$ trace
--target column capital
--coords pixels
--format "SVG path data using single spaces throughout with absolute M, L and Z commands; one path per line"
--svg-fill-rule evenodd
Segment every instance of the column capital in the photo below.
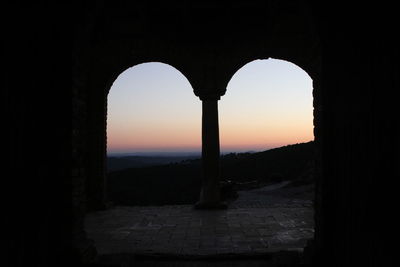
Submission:
M 201 101 L 210 100 L 220 100 L 221 96 L 225 94 L 226 90 L 220 90 L 208 88 L 207 89 L 199 90 L 194 90 L 195 95 L 199 97 Z M 217 86 L 216 88 L 218 88 Z

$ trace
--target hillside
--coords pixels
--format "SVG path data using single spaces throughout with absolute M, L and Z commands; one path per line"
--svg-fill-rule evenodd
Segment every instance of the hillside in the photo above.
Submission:
M 294 180 L 298 179 L 305 180 L 313 179 L 311 173 L 313 167 L 314 151 L 314 142 L 309 142 L 307 143 L 295 144 L 256 153 L 242 153 L 236 154 L 234 153 L 226 155 L 221 158 L 221 176 L 223 179 L 227 179 L 239 182 L 243 182 L 255 180 L 268 183 L 273 182 L 279 182 L 283 180 Z
M 108 185 L 110 200 L 119 205 L 155 205 L 178 204 L 194 204 L 198 199 L 202 175 L 201 166 L 201 160 L 195 159 L 165 165 L 139 168 L 132 168 L 111 172 L 108 174 Z M 260 185 L 289 180 L 302 184 L 312 183 L 313 179 L 314 142 L 309 142 L 300 144 L 286 146 L 261 152 L 253 153 L 233 153 L 225 155 L 221 157 L 221 180 L 229 180 L 234 183 L 241 183 L 255 181 Z

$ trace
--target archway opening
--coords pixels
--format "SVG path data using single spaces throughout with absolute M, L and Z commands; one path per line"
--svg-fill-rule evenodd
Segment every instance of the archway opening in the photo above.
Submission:
M 314 195 L 315 181 L 314 177 L 315 157 L 313 114 L 313 89 L 312 80 L 306 72 L 296 65 L 287 61 L 275 59 L 254 60 L 245 65 L 234 74 L 227 87 L 227 91 L 220 102 L 221 163 L 221 180 L 226 189 L 226 196 L 231 206 L 241 210 L 246 218 L 242 222 L 249 226 L 242 232 L 250 232 L 241 236 L 255 251 L 266 244 L 271 247 L 304 248 L 308 240 L 314 237 Z
M 200 178 L 186 179 L 185 175 L 174 171 L 174 164 L 185 160 L 196 159 L 200 158 L 201 136 L 200 125 L 201 107 L 199 101 L 194 95 L 190 83 L 178 70 L 168 64 L 152 62 L 140 64 L 126 70 L 115 80 L 108 95 L 107 143 L 108 191 L 109 200 L 119 205 L 164 205 L 169 204 L 192 203 L 197 195 L 197 189 Z M 177 191 L 187 192 L 180 194 L 176 194 Z

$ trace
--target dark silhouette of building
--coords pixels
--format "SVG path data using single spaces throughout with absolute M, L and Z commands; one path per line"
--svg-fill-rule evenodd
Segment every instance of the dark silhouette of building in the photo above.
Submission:
M 394 247 L 388 243 L 394 239 L 397 188 L 395 184 L 399 176 L 399 118 L 397 114 L 399 82 L 399 56 L 396 24 L 398 16 L 396 8 L 375 2 L 352 5 L 347 2 L 299 1 L 274 0 L 262 1 L 240 1 L 230 4 L 214 1 L 163 1 L 86 1 L 64 4 L 57 1 L 23 3 L 16 1 L 3 8 L 2 24 L 3 104 L 5 111 L 3 130 L 7 147 L 2 178 L 6 223 L 2 240 L 6 245 L 8 266 L 78 266 L 91 261 L 95 254 L 95 247 L 86 236 L 82 222 L 87 211 L 106 208 L 107 202 L 105 183 L 107 93 L 116 77 L 127 68 L 140 63 L 155 61 L 172 65 L 184 74 L 203 103 L 203 146 L 205 181 L 199 207 L 217 206 L 218 200 L 213 184 L 218 177 L 218 145 L 217 101 L 224 94 L 228 81 L 239 68 L 252 60 L 272 58 L 287 60 L 303 68 L 313 78 L 314 116 L 314 132 L 317 149 L 316 155 L 315 238 L 309 242 L 308 251 L 312 252 L 315 266 L 393 266 Z

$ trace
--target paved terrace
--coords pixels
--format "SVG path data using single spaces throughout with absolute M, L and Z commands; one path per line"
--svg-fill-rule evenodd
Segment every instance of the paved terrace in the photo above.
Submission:
M 196 210 L 190 205 L 183 205 L 148 207 L 116 207 L 109 210 L 92 213 L 87 216 L 86 223 L 86 229 L 89 236 L 95 242 L 99 255 L 120 254 L 150 255 L 161 254 L 169 254 L 185 256 L 201 256 L 237 254 L 253 255 L 279 251 L 300 250 L 305 247 L 306 240 L 313 237 L 314 230 L 313 219 L 312 186 L 287 187 L 287 182 L 256 189 L 244 191 L 239 191 L 239 198 L 230 204 L 227 210 Z

